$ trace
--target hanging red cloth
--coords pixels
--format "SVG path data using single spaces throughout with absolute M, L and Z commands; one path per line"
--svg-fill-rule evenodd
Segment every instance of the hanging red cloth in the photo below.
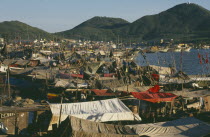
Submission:
M 160 88 L 160 86 L 159 85 L 155 85 L 155 86 L 147 90 L 147 91 L 155 93 L 159 92 Z
M 202 63 L 203 55 L 200 55 L 199 62 L 201 65 Z
M 206 57 L 205 62 L 206 64 L 209 63 L 208 54 L 209 53 L 206 53 Z
M 198 57 L 200 60 L 201 56 L 198 52 Z
M 152 76 L 155 81 L 159 81 L 159 76 L 160 78 L 159 74 L 152 74 Z
M 106 89 L 91 89 L 91 91 L 92 91 L 98 96 L 114 96 L 116 94 L 112 93 L 107 93 L 108 90 Z

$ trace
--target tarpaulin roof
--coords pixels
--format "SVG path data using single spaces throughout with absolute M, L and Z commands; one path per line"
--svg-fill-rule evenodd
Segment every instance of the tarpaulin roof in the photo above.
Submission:
M 138 136 L 130 127 L 121 125 L 108 124 L 95 122 L 81 119 L 74 117 L 71 116 L 67 117 L 65 121 L 62 122 L 58 129 L 55 133 L 54 136 L 65 137 L 138 137 Z
M 29 64 L 27 65 L 34 67 L 39 65 L 40 61 L 41 60 L 30 60 Z
M 128 125 L 140 136 L 144 136 L 142 135 L 153 137 L 199 137 L 207 135 L 210 131 L 210 125 L 203 122 L 193 117 L 188 117 L 190 118 L 184 118 L 171 121 L 167 122 L 152 123 L 148 124 Z
M 86 73 L 90 75 L 91 74 L 95 74 L 100 67 L 106 62 L 103 61 L 99 61 L 101 62 L 96 62 L 92 63 L 94 62 L 90 63 L 87 63 L 85 66 L 86 69 L 85 72 Z
M 171 93 L 153 93 L 149 92 L 145 91 L 147 92 L 131 92 L 131 93 L 134 97 L 138 99 L 147 101 L 155 103 L 157 102 L 166 101 L 173 101 L 177 96 Z
M 116 94 L 112 93 L 107 93 L 108 90 L 106 89 L 100 89 L 102 90 L 98 89 L 91 89 L 91 91 L 92 91 L 98 96 L 114 96 Z
M 55 87 L 62 87 L 64 88 L 68 87 L 69 83 L 69 82 L 64 80 L 60 80 L 56 82 Z
M 148 65 L 151 67 L 156 70 L 159 74 L 166 75 L 172 74 L 171 73 L 171 68 L 169 67 L 165 67 L 152 65 Z
M 52 127 L 52 124 L 58 123 L 60 112 L 61 110 L 61 121 L 65 120 L 68 115 L 74 116 L 80 118 L 98 122 L 115 121 L 137 120 L 139 121 L 142 119 L 136 114 L 134 115 L 130 109 L 120 100 L 117 98 L 113 98 L 115 99 L 111 99 L 96 101 L 87 102 L 69 103 L 63 103 L 62 106 L 62 111 L 61 108 L 61 104 L 55 103 L 51 103 L 49 104 L 53 115 L 49 129 L 50 131 Z
M 181 92 L 179 91 L 173 91 L 169 92 L 172 93 L 178 96 L 189 97 L 201 97 L 205 96 L 210 95 L 210 94 L 209 90 L 203 90 L 191 91 L 186 89 Z
M 100 51 L 98 52 L 102 55 L 106 55 L 105 51 Z

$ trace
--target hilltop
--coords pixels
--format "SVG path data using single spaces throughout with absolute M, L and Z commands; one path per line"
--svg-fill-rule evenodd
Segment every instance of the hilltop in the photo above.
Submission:
M 181 4 L 158 14 L 149 16 L 145 16 L 139 19 L 132 23 L 125 29 L 123 30 L 129 35 L 134 35 L 134 36 L 142 39 L 143 40 L 151 40 L 164 38 L 165 39 L 169 38 L 170 39 L 188 40 L 193 39 L 205 38 L 209 37 L 210 28 L 208 27 L 210 24 L 210 11 L 209 11 L 198 5 L 194 4 Z
M 51 38 L 52 36 L 53 35 L 49 33 L 38 28 L 34 27 L 31 26 L 26 24 L 19 21 L 5 21 L 0 23 L 0 32 L 1 36 L 7 39 L 14 39 L 18 37 L 21 37 L 21 39 L 27 39 L 31 40 L 29 39 L 44 38 Z
M 95 17 L 88 20 L 84 22 L 72 29 L 65 31 L 57 33 L 58 35 L 62 35 L 68 38 L 82 39 L 101 40 L 105 39 L 108 40 L 115 40 L 119 37 L 125 39 L 131 38 L 138 41 L 146 41 L 164 39 L 173 39 L 181 41 L 201 40 L 205 40 L 210 38 L 210 28 L 207 26 L 210 26 L 210 11 L 196 4 L 187 4 L 183 4 L 177 5 L 169 9 L 158 14 L 143 17 L 131 23 L 125 20 L 119 18 L 99 17 Z
M 125 20 L 120 18 L 102 17 L 96 16 L 80 24 L 74 28 L 69 30 L 57 33 L 55 34 L 59 35 L 64 36 L 68 38 L 80 39 L 81 38 L 85 39 L 100 40 L 106 39 L 108 40 L 113 39 L 117 36 L 116 35 L 114 30 L 121 27 L 126 26 L 131 23 Z

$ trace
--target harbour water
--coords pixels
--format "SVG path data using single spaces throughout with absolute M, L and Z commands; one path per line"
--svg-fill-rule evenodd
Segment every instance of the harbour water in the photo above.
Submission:
M 146 58 L 145 60 L 141 53 L 140 52 L 138 56 L 136 59 L 136 63 L 141 66 L 152 65 L 156 65 L 160 66 L 169 67 L 171 66 L 176 67 L 177 71 L 181 70 L 187 74 L 190 75 L 196 75 L 209 74 L 210 72 L 210 63 L 209 59 L 210 55 L 210 50 L 208 49 L 191 49 L 190 52 L 170 52 L 162 53 L 158 52 L 154 53 L 146 53 L 145 52 Z

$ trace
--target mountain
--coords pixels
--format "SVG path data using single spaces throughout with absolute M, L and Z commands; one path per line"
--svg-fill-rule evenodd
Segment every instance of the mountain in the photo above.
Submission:
M 42 30 L 35 27 L 30 26 L 24 23 L 17 21 L 5 21 L 0 23 L 0 32 L 1 36 L 7 39 L 12 40 L 16 38 L 20 38 L 25 40 L 28 39 L 45 38 L 52 38 L 52 34 L 51 34 L 47 32 Z
M 157 14 L 145 16 L 131 23 L 125 20 L 120 18 L 102 17 L 94 17 L 80 24 L 72 29 L 56 33 L 54 33 L 58 36 L 74 39 L 99 40 L 109 40 L 116 41 L 119 37 L 120 41 L 122 39 L 125 41 L 160 41 L 160 39 L 173 39 L 180 42 L 187 41 L 187 42 L 208 41 L 210 42 L 210 11 L 196 4 L 187 4 L 183 4 L 177 5 L 167 10 Z M 54 34 L 51 34 L 47 32 L 18 21 L 6 21 L 0 23 L 0 33 L 4 38 L 9 39 L 14 39 L 18 37 L 22 39 L 50 38 L 52 38 Z
M 116 39 L 115 29 L 121 28 L 124 26 L 128 26 L 126 25 L 131 24 L 129 22 L 120 18 L 101 17 L 97 17 L 94 17 L 82 23 L 74 28 L 73 29 L 57 33 L 57 35 L 60 35 L 68 38 L 81 39 L 98 40 L 103 40 L 107 39 L 108 40 L 112 39 Z
M 210 11 L 196 4 L 180 4 L 158 14 L 153 15 L 145 16 L 131 23 L 128 22 L 122 19 L 117 18 L 99 17 L 95 17 L 86 21 L 81 24 L 70 30 L 65 31 L 57 33 L 57 35 L 62 35 L 68 38 L 72 38 L 79 39 L 83 38 L 93 40 L 115 40 L 119 37 L 125 40 L 131 39 L 138 41 L 145 41 L 165 39 L 173 39 L 177 41 L 183 41 L 210 40 Z
M 129 35 L 133 35 L 144 40 L 151 40 L 165 38 L 185 40 L 204 38 L 209 38 L 210 34 L 210 28 L 208 27 L 210 24 L 210 11 L 209 11 L 198 5 L 194 4 L 181 4 L 158 14 L 149 16 L 145 16 L 139 19 L 132 23 L 125 29 L 123 30 Z

